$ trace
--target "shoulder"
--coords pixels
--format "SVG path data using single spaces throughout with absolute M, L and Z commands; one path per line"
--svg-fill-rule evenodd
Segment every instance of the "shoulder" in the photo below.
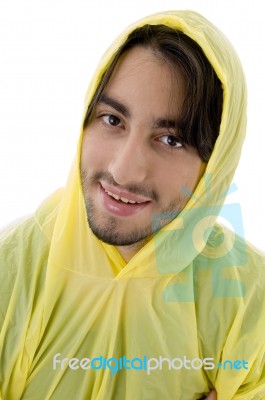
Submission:
M 47 248 L 48 243 L 47 239 L 41 230 L 34 214 L 20 219 L 13 222 L 0 231 L 0 261 L 1 269 L 9 264 L 9 265 L 14 267 L 14 263 L 19 264 L 24 260 L 28 259 L 27 265 L 29 265 L 32 258 L 32 254 L 36 253 L 38 250 Z
M 56 220 L 57 211 L 60 200 L 60 196 L 57 194 L 44 201 L 34 214 L 13 222 L 0 231 L 0 280 L 1 284 L 0 297 L 0 317 L 5 317 L 12 304 L 22 308 L 22 302 L 26 308 L 33 304 L 43 289 L 45 284 L 47 264 L 50 249 L 50 245 L 54 224 Z
M 63 191 L 59 190 L 52 195 L 41 204 L 34 214 L 20 219 L 11 223 L 0 231 L 0 274 L 6 274 L 6 276 L 13 276 L 13 274 L 24 273 L 32 276 L 44 263 L 48 256 L 51 241 L 56 218 Z
M 251 310 L 258 309 L 265 315 L 265 254 L 246 241 L 246 240 L 222 225 L 215 225 L 205 246 L 202 253 L 194 260 L 194 267 L 198 277 L 202 276 L 212 299 L 225 304 L 233 305 L 234 312 L 238 312 L 239 309 L 246 309 L 246 304 Z M 201 289 L 205 291 L 205 284 Z
M 214 355 L 219 360 L 222 354 L 224 359 L 239 359 L 244 354 L 246 360 L 252 363 L 258 357 L 258 353 L 264 350 L 265 342 L 264 338 L 265 324 L 265 257 L 264 253 L 224 226 L 216 225 L 213 229 L 203 251 L 194 261 L 194 269 L 196 276 L 196 306 L 198 318 L 198 326 L 204 350 Z
M 213 230 L 207 243 L 202 253 L 195 262 L 195 269 L 197 277 L 198 296 L 199 301 L 198 308 L 205 307 L 206 311 L 205 318 L 210 319 L 218 315 L 220 319 L 220 326 L 218 323 L 218 330 L 222 326 L 224 339 L 233 325 L 238 331 L 239 336 L 244 335 L 248 338 L 252 338 L 254 333 L 257 346 L 264 347 L 265 313 L 265 256 L 263 252 L 257 249 L 244 239 L 225 227 L 220 225 L 216 225 Z M 201 300 L 203 304 L 199 304 Z
M 30 285 L 37 280 L 47 259 L 49 250 L 49 244 L 42 232 L 36 220 L 35 216 L 30 216 L 14 222 L 0 231 L 0 271 L 1 293 L 1 308 L 3 309 L 4 303 L 8 303 L 14 292 L 20 293 L 28 290 Z
M 258 249 L 253 245 L 248 242 L 245 238 L 240 236 L 236 233 L 225 226 L 218 224 L 216 224 L 213 228 L 202 254 L 203 257 L 210 260 L 214 264 L 234 267 L 245 266 L 247 270 L 250 267 L 252 272 L 259 269 L 265 272 L 265 253 Z
M 38 208 L 34 214 L 21 218 L 12 222 L 8 225 L 0 229 L 0 254 L 3 258 L 4 255 L 8 256 L 21 256 L 28 251 L 36 250 L 36 244 L 41 247 L 49 245 L 51 240 L 54 226 L 62 194 L 62 190 L 58 190 L 42 203 Z

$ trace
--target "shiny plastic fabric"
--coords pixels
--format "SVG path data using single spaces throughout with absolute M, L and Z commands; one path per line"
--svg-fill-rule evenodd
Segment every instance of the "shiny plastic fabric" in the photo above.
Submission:
M 0 372 L 0 397 L 5 400 L 36 399 L 149 400 L 173 399 L 190 400 L 201 398 L 213 387 L 217 390 L 219 400 L 239 399 L 244 400 L 265 398 L 265 290 L 264 256 L 231 231 L 215 223 L 230 186 L 240 155 L 246 124 L 246 92 L 243 73 L 235 51 L 221 32 L 199 14 L 188 11 L 171 11 L 150 16 L 129 27 L 105 54 L 87 92 L 85 112 L 103 73 L 109 64 L 115 51 L 134 28 L 146 24 L 164 24 L 182 31 L 200 45 L 222 82 L 224 94 L 222 120 L 219 136 L 205 173 L 185 208 L 176 219 L 163 228 L 126 264 L 115 247 L 100 242 L 92 233 L 88 227 L 80 179 L 79 165 L 82 136 L 81 132 L 76 159 L 72 167 L 66 188 L 54 194 L 41 205 L 34 216 L 4 230 L 1 235 L 0 260 L 1 291 L 0 296 L 0 347 L 1 351 Z M 227 204 L 220 213 L 233 225 L 241 219 L 239 206 Z M 159 224 L 163 216 L 158 216 L 154 223 Z

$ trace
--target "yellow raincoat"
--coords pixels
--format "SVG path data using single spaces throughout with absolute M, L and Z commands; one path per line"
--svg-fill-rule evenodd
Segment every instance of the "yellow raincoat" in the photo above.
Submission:
M 80 179 L 79 163 L 82 134 L 79 142 L 77 156 L 72 168 L 66 188 L 57 192 L 43 203 L 33 216 L 5 230 L 1 235 L 0 258 L 0 347 L 1 351 L 0 372 L 0 397 L 5 400 L 63 400 L 67 399 L 118 400 L 191 400 L 200 398 L 214 387 L 218 393 L 218 400 L 240 399 L 244 400 L 265 399 L 265 269 L 264 256 L 231 231 L 215 223 L 231 183 L 239 158 L 246 126 L 246 92 L 242 70 L 236 54 L 223 34 L 202 16 L 190 11 L 171 11 L 150 16 L 129 27 L 105 54 L 88 90 L 85 107 L 86 111 L 101 77 L 116 50 L 134 28 L 147 24 L 164 24 L 182 31 L 200 45 L 222 82 L 224 93 L 223 112 L 219 136 L 205 173 L 185 208 L 176 219 L 163 228 L 126 264 L 115 247 L 103 243 L 94 236 L 88 227 Z M 220 214 L 230 222 L 234 230 L 241 231 L 240 207 L 236 204 L 226 204 Z M 153 220 L 159 225 L 161 216 Z

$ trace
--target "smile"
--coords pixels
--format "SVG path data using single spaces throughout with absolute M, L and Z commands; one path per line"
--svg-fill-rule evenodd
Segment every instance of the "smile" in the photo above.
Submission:
M 127 199 L 128 198 L 120 197 L 117 195 L 105 190 L 106 193 L 110 196 L 117 200 L 117 201 L 121 201 L 125 203 L 136 204 L 140 204 L 144 202 L 139 202 Z
M 147 200 L 140 196 L 128 193 L 110 185 L 103 183 L 99 183 L 100 200 L 102 205 L 104 209 L 110 213 L 120 217 L 126 217 L 131 216 L 139 212 L 148 206 L 151 202 L 149 199 Z

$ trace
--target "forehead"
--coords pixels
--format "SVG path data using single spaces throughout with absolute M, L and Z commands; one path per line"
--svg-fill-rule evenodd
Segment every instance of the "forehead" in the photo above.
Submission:
M 180 68 L 176 65 L 171 65 L 160 55 L 155 54 L 151 49 L 137 46 L 122 55 L 118 62 L 104 91 L 104 94 L 125 102 L 130 106 L 134 108 L 145 107 L 145 111 L 149 110 L 155 113 L 167 112 L 174 113 L 179 112 L 182 107 L 186 89 L 186 83 Z

